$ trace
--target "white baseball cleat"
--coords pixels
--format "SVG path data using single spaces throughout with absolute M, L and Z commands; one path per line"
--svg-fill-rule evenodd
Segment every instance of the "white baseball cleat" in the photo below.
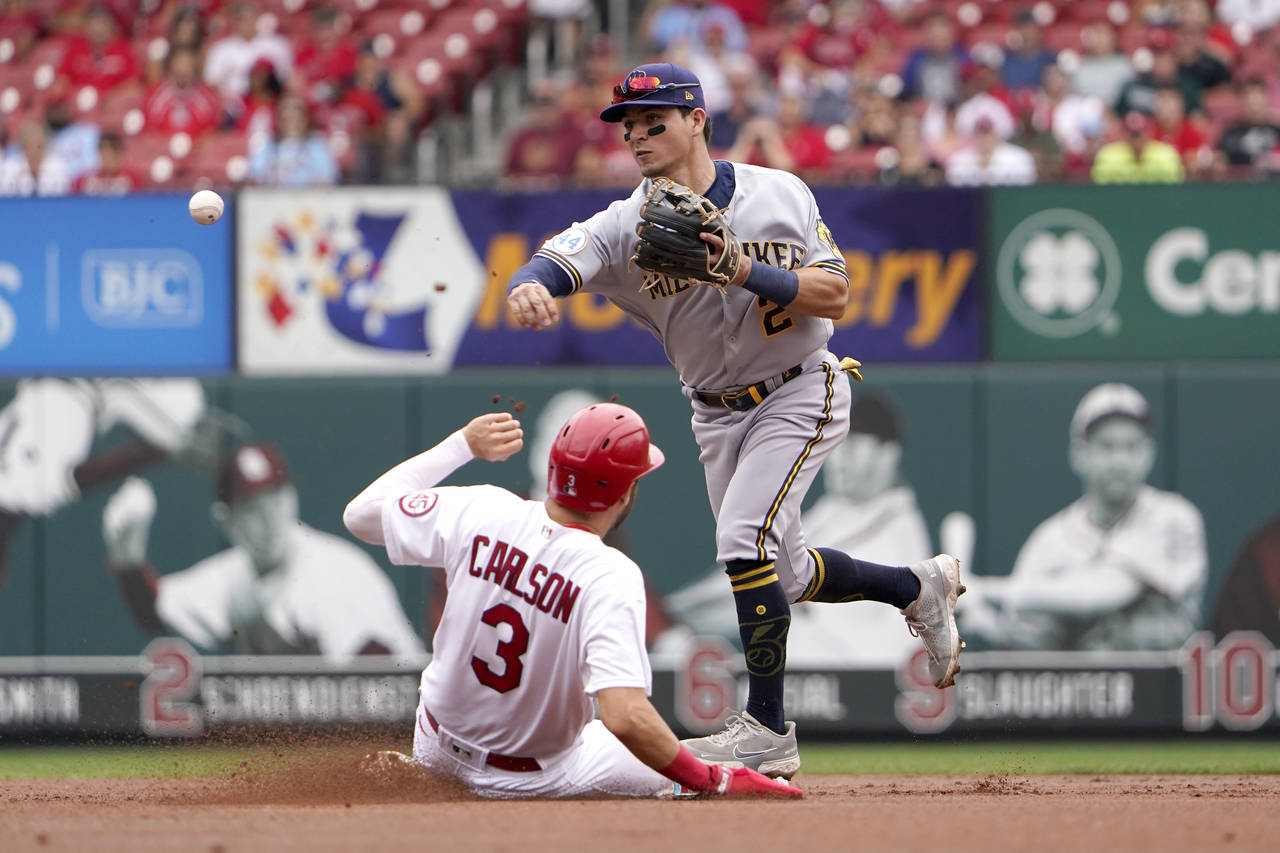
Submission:
M 918 636 L 923 642 L 929 657 L 929 671 L 936 687 L 945 688 L 955 684 L 955 676 L 960 670 L 958 658 L 965 645 L 959 634 L 955 618 L 956 598 L 966 590 L 960 580 L 959 561 L 950 555 L 942 554 L 911 566 L 910 570 L 920 579 L 921 590 L 917 599 L 901 611 L 913 636 Z
M 727 767 L 749 767 L 764 775 L 789 780 L 800 768 L 794 722 L 787 721 L 785 733 L 780 735 L 765 727 L 745 711 L 727 718 L 725 730 L 700 738 L 687 739 L 683 742 L 697 758 L 707 762 L 721 764 Z

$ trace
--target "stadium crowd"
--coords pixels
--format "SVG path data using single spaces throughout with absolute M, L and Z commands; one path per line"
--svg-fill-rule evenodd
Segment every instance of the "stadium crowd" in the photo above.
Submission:
M 598 0 L 271 0 L 0 0 L 0 194 L 114 193 L 161 187 L 250 183 L 294 187 L 347 183 L 412 183 L 420 178 L 416 139 L 445 116 L 469 117 L 475 84 L 498 69 L 514 70 L 523 108 L 488 179 L 513 188 L 632 186 L 639 176 L 616 130 L 596 118 L 618 78 L 637 61 L 661 57 L 684 64 L 700 75 L 713 122 L 713 154 L 790 170 L 815 183 L 909 185 L 1218 180 L 1280 175 L 1280 0 L 1037 0 L 687 0 L 633 2 L 628 55 L 599 25 L 619 5 Z M 554 60 L 536 64 L 526 54 L 531 34 L 553 28 L 562 38 Z

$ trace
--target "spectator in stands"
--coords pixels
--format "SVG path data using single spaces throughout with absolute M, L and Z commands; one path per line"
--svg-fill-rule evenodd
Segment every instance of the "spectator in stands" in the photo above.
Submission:
M 1234 65 L 1239 53 L 1239 47 L 1229 27 L 1214 18 L 1208 3 L 1203 0 L 1179 0 L 1177 11 L 1176 20 L 1180 29 L 1188 29 L 1199 35 L 1201 48 L 1228 68 Z
M 967 54 L 957 41 L 955 24 L 947 12 L 939 10 L 930 13 L 924 24 L 925 44 L 910 54 L 901 73 L 904 86 L 901 96 L 906 99 L 923 98 L 936 103 L 946 103 L 957 99 L 959 94 L 959 76 L 961 68 L 967 60 Z
M 1177 87 L 1167 86 L 1157 90 L 1151 131 L 1153 139 L 1173 146 L 1178 152 L 1188 172 L 1196 172 L 1209 163 L 1201 164 L 1202 148 L 1207 152 L 1205 130 L 1198 119 L 1187 116 L 1181 91 Z
M 97 168 L 100 130 L 97 124 L 89 121 L 78 120 L 69 96 L 51 102 L 46 109 L 44 117 L 49 129 L 49 152 L 58 156 L 65 163 L 68 173 L 68 179 L 73 181 L 80 176 Z
M 169 133 L 183 132 L 194 138 L 219 126 L 222 118 L 221 100 L 216 92 L 199 79 L 199 57 L 191 48 L 179 48 L 169 52 L 166 76 L 148 94 L 144 103 L 144 112 L 147 130 Z
M 962 92 L 967 96 L 958 107 L 956 113 L 957 125 L 962 133 L 973 135 L 979 120 L 988 119 L 1001 139 L 1007 139 L 1012 136 L 1016 128 L 1013 113 L 1012 96 L 1002 83 L 999 72 L 998 57 L 987 55 L 966 64 L 962 71 Z M 936 121 L 938 117 L 936 105 L 932 105 L 927 121 Z
M 298 96 L 287 96 L 278 101 L 275 137 L 250 152 L 249 175 L 251 182 L 261 185 L 298 188 L 333 185 L 339 180 L 338 165 L 323 135 L 313 132 L 307 104 Z
M 276 109 L 283 90 L 282 82 L 276 72 L 274 64 L 270 60 L 263 58 L 256 61 L 250 70 L 249 90 L 236 108 L 234 116 L 236 128 L 243 131 L 250 140 L 264 140 L 274 136 Z M 257 146 L 251 141 L 249 148 Z
M 227 100 L 242 98 L 249 89 L 249 71 L 259 59 L 268 59 L 274 66 L 277 74 L 282 80 L 287 79 L 292 70 L 293 58 L 292 49 L 284 38 L 274 33 L 258 32 L 257 23 L 258 15 L 252 3 L 236 2 L 229 9 L 229 16 L 234 31 L 211 44 L 204 66 L 204 81 L 216 89 Z
M 72 183 L 72 192 L 77 194 L 118 196 L 132 193 L 140 189 L 142 185 L 141 177 L 123 161 L 123 140 L 119 134 L 112 132 L 102 133 L 98 143 L 99 165 L 94 171 L 79 177 Z
M 1223 51 L 1210 42 L 1205 23 L 1193 20 L 1184 20 L 1175 31 L 1173 41 L 1173 51 L 1177 61 L 1180 76 L 1193 83 L 1200 92 L 1227 83 L 1232 79 L 1230 70 L 1222 55 Z
M 728 107 L 711 113 L 712 127 L 710 147 L 718 156 L 733 146 L 744 124 L 762 113 L 761 104 L 767 96 L 761 74 L 753 69 L 738 68 L 731 70 L 727 77 L 730 98 Z
M 0 37 L 11 39 L 14 46 L 14 53 L 10 61 L 21 61 L 40 35 L 43 23 L 39 9 L 33 8 L 29 0 L 0 0 Z
M 166 37 L 167 51 L 163 56 L 153 56 L 148 52 L 146 75 L 147 82 L 153 85 L 165 75 L 168 52 L 183 48 L 195 51 L 198 56 L 203 56 L 204 48 L 204 24 L 198 7 L 187 5 L 181 5 L 174 12 L 170 19 Z
M 1125 86 L 1134 79 L 1135 73 L 1130 59 L 1118 50 L 1115 30 L 1109 22 L 1104 20 L 1091 23 L 1082 31 L 1082 39 L 1086 52 L 1080 58 L 1078 68 L 1072 73 L 1071 85 L 1074 92 L 1079 95 L 1096 97 L 1109 106 L 1115 104 Z
M 718 25 L 712 25 L 708 30 L 705 43 L 692 50 L 688 45 L 671 50 L 672 61 L 683 65 L 693 72 L 701 82 L 705 102 L 710 113 L 725 108 L 731 103 L 732 96 L 728 80 L 729 74 L 737 70 L 755 71 L 755 62 L 747 52 L 728 50 L 724 40 L 724 30 Z
M 127 38 L 122 37 L 117 20 L 106 5 L 94 2 L 87 10 L 84 18 L 83 35 L 71 35 L 60 63 L 53 91 L 54 97 L 73 96 L 84 87 L 95 89 L 99 96 L 135 79 L 139 73 L 134 52 Z
M 885 37 L 885 33 L 896 33 L 897 27 L 885 10 L 872 0 L 833 0 L 821 12 L 809 15 L 806 24 L 789 46 L 815 68 L 848 72 L 853 69 L 860 59 L 873 51 Z
M 954 101 L 940 105 L 939 118 L 936 122 L 922 121 L 921 130 L 927 148 L 934 159 L 944 164 L 950 159 L 951 155 L 970 144 L 969 136 L 958 129 L 956 121 L 956 106 Z
M 1014 26 L 1009 37 L 1011 49 L 1006 52 L 1000 71 L 1004 87 L 1011 92 L 1038 88 L 1045 68 L 1056 61 L 1056 54 L 1044 47 L 1041 28 L 1029 9 L 1023 8 L 1015 13 Z
M 952 154 L 946 163 L 946 183 L 956 186 L 1002 185 L 1022 185 L 1034 183 L 1037 178 L 1034 158 L 1028 151 L 1002 139 L 990 118 L 983 117 L 978 120 L 973 135 L 971 145 Z
M 812 173 L 826 172 L 833 164 L 832 152 L 825 140 L 826 129 L 809 121 L 807 103 L 799 97 L 785 96 L 779 100 L 779 111 L 777 120 L 778 130 L 789 158 L 789 163 L 765 163 L 775 167 L 812 177 Z
M 1032 120 L 1037 128 L 1049 130 L 1059 145 L 1073 161 L 1080 163 L 1089 161 L 1100 145 L 1106 130 L 1107 106 L 1101 99 L 1092 95 L 1083 95 L 1072 91 L 1066 73 L 1056 65 L 1045 67 L 1041 92 L 1036 95 Z
M 565 120 L 565 115 L 557 96 L 557 86 L 548 78 L 534 85 L 528 123 L 513 134 L 508 147 L 504 176 L 508 185 L 516 187 L 554 187 L 572 175 L 581 140 L 576 123 Z
M 1177 59 L 1172 49 L 1172 36 L 1168 29 L 1155 29 L 1150 35 L 1148 42 L 1151 53 L 1151 68 L 1137 76 L 1123 88 L 1115 106 L 1116 115 L 1125 115 L 1136 110 L 1148 116 L 1154 114 L 1155 94 L 1157 89 L 1170 85 L 1177 86 L 1183 93 L 1187 111 L 1192 113 L 1200 108 L 1200 86 L 1194 79 L 1181 73 Z
M 899 109 L 897 103 L 878 86 L 870 86 L 861 88 L 856 99 L 857 111 L 850 125 L 853 147 L 874 148 L 894 144 L 898 137 L 899 125 Z
M 295 82 L 290 84 L 290 91 L 301 92 L 311 104 L 333 103 L 356 72 L 358 51 L 350 32 L 350 18 L 329 6 L 318 6 L 311 12 L 308 42 L 297 53 L 294 64 Z
M 882 185 L 912 187 L 941 185 L 945 180 L 943 167 L 929 152 L 924 143 L 919 117 L 909 112 L 902 115 L 898 125 L 898 133 L 891 148 L 881 149 L 893 153 L 877 158 L 879 170 L 878 181 Z
M 1260 79 L 1250 78 L 1238 84 L 1242 110 L 1240 118 L 1225 129 L 1218 141 L 1218 147 L 1226 163 L 1231 166 L 1257 166 L 1263 164 L 1280 145 L 1280 123 L 1268 102 L 1266 86 Z
M 1181 159 L 1173 146 L 1152 139 L 1152 120 L 1144 114 L 1135 110 L 1125 115 L 1123 122 L 1125 137 L 1103 146 L 1096 155 L 1092 170 L 1092 178 L 1097 183 L 1179 183 L 1185 180 L 1185 170 Z
M 1219 19 L 1230 25 L 1243 23 L 1247 25 L 1255 32 L 1263 32 L 1280 24 L 1280 0 L 1217 0 L 1214 11 Z
M 647 24 L 643 29 L 655 49 L 659 51 L 666 51 L 683 42 L 693 44 L 702 43 L 711 27 L 717 26 L 723 30 L 725 46 L 731 51 L 745 51 L 749 46 L 746 30 L 736 12 L 728 6 L 709 0 L 693 0 L 689 2 L 655 2 L 645 13 Z
M 55 153 L 49 150 L 47 129 L 43 122 L 36 119 L 26 119 L 17 131 L 17 148 L 10 151 L 0 164 L 0 196 L 45 196 L 64 195 L 70 191 L 70 180 L 66 163 Z
M 1026 149 L 1034 159 L 1038 183 L 1056 182 L 1062 178 L 1067 164 L 1061 145 L 1046 124 L 1037 121 L 1037 96 L 1028 90 L 1023 90 L 1015 99 L 1014 112 L 1017 129 L 1009 141 L 1016 146 Z
M 354 78 L 338 100 L 337 110 L 354 115 L 356 121 L 350 131 L 356 139 L 356 161 L 353 178 L 357 182 L 394 183 L 412 179 L 413 156 L 412 131 L 425 107 L 420 91 L 405 74 L 389 69 L 385 61 L 368 48 L 359 54 Z

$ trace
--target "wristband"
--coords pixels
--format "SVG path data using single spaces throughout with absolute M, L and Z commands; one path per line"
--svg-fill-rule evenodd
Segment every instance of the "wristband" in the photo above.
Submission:
M 688 748 L 682 744 L 674 760 L 658 772 L 685 788 L 696 791 L 711 791 L 718 789 L 723 770 L 720 766 L 707 764 L 696 758 Z
M 769 300 L 779 306 L 785 306 L 792 302 L 797 294 L 799 286 L 798 276 L 794 271 L 781 269 L 761 262 L 753 262 L 748 275 L 742 286 L 746 289 Z

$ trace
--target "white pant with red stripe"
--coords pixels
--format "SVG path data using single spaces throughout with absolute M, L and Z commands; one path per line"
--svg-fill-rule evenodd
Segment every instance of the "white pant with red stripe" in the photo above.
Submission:
M 464 762 L 441 745 L 441 733 L 447 740 L 449 736 L 446 730 L 435 731 L 427 722 L 421 705 L 418 710 L 413 749 L 414 760 L 434 772 L 459 779 L 480 796 L 499 798 L 518 797 L 548 797 L 552 798 L 606 796 L 654 797 L 673 793 L 673 783 L 641 762 L 597 719 L 585 726 L 576 744 L 556 757 L 537 758 L 542 770 L 525 772 L 502 770 L 487 765 Z

